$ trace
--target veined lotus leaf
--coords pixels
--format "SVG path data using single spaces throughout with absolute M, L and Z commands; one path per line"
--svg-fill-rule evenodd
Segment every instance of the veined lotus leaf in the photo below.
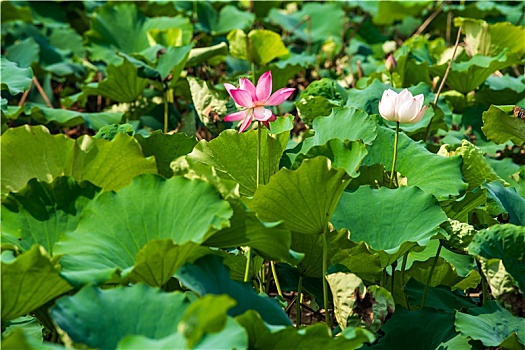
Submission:
M 155 131 L 146 138 L 139 134 L 135 135 L 136 140 L 140 143 L 145 157 L 155 156 L 158 173 L 168 178 L 174 175 L 170 166 L 171 162 L 180 156 L 185 155 L 192 151 L 197 142 L 196 138 L 193 136 L 188 136 L 184 133 L 164 134 L 159 131 Z
M 137 53 L 144 50 L 157 43 L 156 39 L 160 41 L 158 43 L 165 46 L 186 45 L 190 43 L 193 36 L 193 27 L 188 18 L 180 16 L 172 17 L 156 17 L 146 18 L 138 9 L 134 4 L 122 3 L 115 6 L 101 6 L 96 10 L 91 27 L 86 33 L 88 51 L 92 60 L 99 60 L 108 61 L 111 63 L 117 63 L 121 61 L 115 53 L 117 51 L 128 53 Z M 179 34 L 176 41 L 171 43 L 167 42 L 161 40 L 161 32 L 171 30 L 172 37 L 174 28 Z M 121 34 L 126 32 L 126 36 Z
M 498 224 L 479 232 L 474 238 L 469 247 L 469 254 L 481 256 L 488 259 L 496 258 L 502 260 L 505 268 L 519 285 L 520 289 L 525 290 L 525 266 L 523 262 L 525 258 L 525 227 L 508 224 Z
M 33 77 L 33 73 L 31 68 L 20 68 L 14 63 L 8 60 L 7 58 L 1 57 L 0 62 L 0 73 L 2 77 L 1 90 L 7 90 L 10 94 L 15 95 L 23 92 L 29 88 Z
M 360 188 L 352 193 L 343 193 L 332 219 L 334 226 L 338 229 L 347 228 L 350 232 L 350 239 L 355 242 L 364 241 L 373 250 L 380 251 L 382 266 L 386 267 L 403 255 L 408 249 L 417 244 L 423 246 L 427 244 L 432 236 L 437 233 L 437 227 L 447 219 L 435 198 L 416 187 L 401 187 L 397 189 L 390 189 L 386 188 L 374 189 L 367 186 Z
M 457 311 L 455 318 L 455 327 L 462 335 L 476 340 L 480 340 L 485 346 L 503 347 L 509 349 L 521 349 L 525 344 L 525 319 L 512 315 L 512 313 L 504 308 L 496 301 L 492 300 L 487 302 L 481 307 L 468 309 L 467 313 Z
M 458 156 L 450 157 L 445 157 L 431 153 L 422 145 L 414 141 L 404 134 L 400 132 L 398 147 L 398 157 L 396 165 L 396 170 L 407 178 L 407 182 L 409 186 L 416 186 L 428 193 L 432 194 L 439 200 L 447 199 L 451 195 L 456 196 L 462 192 L 467 188 L 467 184 L 463 180 L 461 169 L 462 158 Z M 384 164 L 385 170 L 390 171 L 392 163 L 393 153 L 384 151 L 393 149 L 395 131 L 382 127 L 377 127 L 378 136 L 370 147 L 367 148 L 368 154 L 363 161 L 363 165 Z
M 227 37 L 230 44 L 230 54 L 235 57 L 247 60 L 258 65 L 265 65 L 267 64 L 276 58 L 287 55 L 289 52 L 278 34 L 272 31 L 264 29 L 255 29 L 251 31 L 246 35 L 241 29 L 235 29 L 230 32 Z
M 487 199 L 488 197 L 487 205 L 488 209 L 487 210 L 491 215 L 496 216 L 502 214 L 508 214 L 509 222 L 515 225 L 525 225 L 525 199 L 518 194 L 514 188 L 510 188 L 504 187 L 502 183 L 498 181 L 495 181 L 490 183 L 482 185 L 482 188 L 487 190 Z
M 297 108 L 299 116 L 303 122 L 310 126 L 319 117 L 327 116 L 333 113 L 332 108 L 343 106 L 346 101 L 347 95 L 346 91 L 334 80 L 327 78 L 323 78 L 313 82 L 301 93 L 300 98 L 295 104 Z M 352 128 L 338 127 L 339 132 L 353 130 Z M 344 121 L 350 123 L 350 121 L 346 120 Z
M 499 106 L 491 105 L 489 109 L 485 112 L 483 112 L 483 125 L 482 130 L 486 137 L 496 143 L 501 144 L 506 142 L 509 140 L 518 145 L 522 145 L 525 141 L 525 120 L 509 115 L 512 113 L 514 106 Z
M 268 222 L 283 221 L 290 230 L 295 233 L 318 235 L 324 233 L 344 189 L 351 179 L 343 169 L 333 169 L 328 158 L 322 157 L 317 157 L 312 159 L 306 159 L 297 170 L 292 171 L 284 168 L 271 177 L 269 183 L 258 188 L 253 198 L 243 200 L 249 209 L 256 212 L 260 219 Z
M 93 348 L 114 349 L 122 338 L 128 335 L 141 335 L 154 339 L 160 339 L 177 332 L 177 326 L 190 302 L 188 296 L 180 292 L 167 293 L 157 288 L 150 287 L 144 284 L 138 284 L 130 287 L 119 287 L 105 290 L 92 286 L 87 286 L 74 295 L 60 298 L 51 310 L 51 315 L 59 327 L 66 332 L 75 343 L 81 343 Z
M 229 310 L 228 314 L 233 317 L 241 314 L 250 309 L 258 311 L 266 322 L 273 325 L 291 325 L 291 322 L 276 300 L 256 293 L 250 284 L 231 280 L 227 267 L 222 263 L 222 259 L 215 255 L 207 255 L 190 264 L 186 264 L 178 270 L 175 276 L 184 285 L 196 293 L 202 296 L 210 294 L 226 294 L 233 298 L 237 303 L 234 307 Z
M 221 117 L 227 114 L 227 100 L 223 99 L 217 92 L 209 88 L 207 82 L 191 76 L 187 78 L 190 87 L 191 97 L 196 111 L 202 123 L 208 127 L 213 133 L 218 134 L 224 130 L 224 123 L 217 123 Z
M 448 224 L 445 228 L 450 236 L 447 240 L 443 240 L 443 246 L 457 253 L 461 253 L 466 254 L 468 251 L 468 246 L 478 231 L 471 225 L 448 218 Z
M 490 293 L 496 300 L 500 300 L 505 306 L 504 298 L 505 294 L 518 296 L 518 288 L 515 284 L 514 280 L 510 274 L 506 270 L 502 260 L 496 258 L 494 259 L 487 259 L 479 256 L 479 259 L 483 273 L 486 278 L 490 288 Z
M 31 178 L 49 182 L 60 176 L 71 176 L 78 181 L 87 180 L 106 191 L 117 190 L 130 183 L 135 176 L 147 173 L 157 173 L 154 159 L 145 159 L 139 144 L 134 138 L 121 133 L 111 142 L 101 139 L 84 136 L 76 140 L 68 138 L 64 135 L 51 135 L 44 126 L 26 126 L 8 129 L 1 137 L 2 150 L 1 155 L 2 168 L 1 173 L 2 182 L 1 186 L 3 199 L 10 191 L 17 191 L 24 187 Z
M 2 282 L 1 287 L 1 316 L 4 321 L 11 320 L 35 310 L 42 305 L 67 292 L 74 288 L 60 276 L 57 267 L 57 259 L 51 259 L 47 254 L 43 248 L 35 244 L 30 250 L 18 256 L 15 260 L 8 262 L 1 261 Z
M 447 215 L 450 219 L 459 221 L 460 222 L 467 223 L 469 219 L 468 217 L 470 212 L 478 207 L 486 204 L 487 200 L 487 195 L 485 189 L 474 189 L 473 191 L 469 191 L 465 193 L 465 195 L 456 200 L 451 200 L 441 201 L 440 204 L 443 210 Z
M 228 180 L 233 180 L 240 184 L 240 193 L 246 196 L 250 196 L 254 194 L 257 187 L 256 181 L 257 139 L 257 131 L 251 131 L 239 133 L 234 130 L 226 130 L 216 138 L 210 141 L 201 141 L 195 146 L 193 151 L 187 155 L 186 159 L 190 165 L 198 163 L 214 167 L 219 177 Z M 267 183 L 269 178 L 278 170 L 279 162 L 285 147 L 289 135 L 288 131 L 273 137 L 268 134 L 267 130 L 264 129 L 260 131 L 262 135 L 261 150 L 261 183 Z M 264 220 L 270 222 L 273 220 Z
M 82 210 L 95 196 L 100 189 L 86 181 L 78 183 L 71 177 L 57 177 L 51 183 L 40 182 L 36 179 L 31 179 L 26 186 L 19 191 L 10 193 L 3 202 L 1 211 L 2 219 L 2 243 L 10 243 L 27 252 L 34 244 L 40 244 L 52 257 L 54 244 L 58 241 L 63 233 L 74 230 L 78 223 Z
M 248 29 L 252 26 L 255 19 L 255 15 L 250 12 L 240 10 L 234 5 L 226 5 L 221 9 L 219 13 L 218 20 L 210 23 L 211 29 L 211 33 L 214 35 L 218 35 L 225 34 L 235 29 L 240 29 L 244 30 Z
M 55 253 L 66 254 L 61 262 L 63 267 L 63 274 L 70 280 L 80 284 L 87 282 L 100 282 L 112 271 L 124 270 L 134 266 L 135 261 L 141 264 L 166 264 L 172 270 L 184 263 L 179 254 L 193 260 L 199 253 L 197 247 L 184 244 L 190 241 L 198 245 L 202 243 L 220 229 L 229 226 L 229 219 L 233 213 L 229 203 L 221 199 L 218 192 L 209 184 L 200 180 L 191 180 L 180 177 L 173 177 L 167 180 L 155 175 L 145 175 L 135 178 L 132 184 L 115 193 L 111 192 L 105 193 L 92 202 L 84 211 L 76 229 L 64 234 L 63 238 L 55 245 Z M 143 248 L 149 241 L 169 239 L 181 247 L 163 246 L 162 250 L 165 257 L 160 263 L 151 248 L 167 243 L 152 243 L 152 247 Z M 164 281 L 167 277 L 166 272 L 154 271 L 148 275 L 147 280 Z
M 268 328 L 259 314 L 252 310 L 250 310 L 245 313 L 235 318 L 248 332 L 249 340 L 249 348 L 274 350 L 283 349 L 328 349 L 332 350 L 341 349 L 349 349 L 349 350 L 361 348 L 366 343 L 373 343 L 376 337 L 370 332 L 362 328 L 349 327 L 343 331 L 341 335 L 337 337 L 332 337 L 327 328 L 326 325 L 318 323 L 299 330 L 291 327 L 276 327 Z

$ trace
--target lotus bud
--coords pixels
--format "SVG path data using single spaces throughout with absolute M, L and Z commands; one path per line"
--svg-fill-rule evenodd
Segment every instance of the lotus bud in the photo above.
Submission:
M 391 72 L 395 70 L 397 66 L 397 63 L 395 59 L 391 53 L 386 60 L 385 63 L 385 67 L 388 72 Z

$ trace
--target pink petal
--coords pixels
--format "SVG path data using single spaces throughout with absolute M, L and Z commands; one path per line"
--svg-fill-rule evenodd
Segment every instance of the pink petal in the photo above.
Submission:
M 240 78 L 239 81 L 239 89 L 241 89 L 247 91 L 251 96 L 254 101 L 256 100 L 256 89 L 252 82 L 248 79 L 244 78 Z
M 246 130 L 251 123 L 252 122 L 252 118 L 250 117 L 251 116 L 247 117 L 241 125 L 239 129 L 239 133 L 241 133 Z
M 227 115 L 224 119 L 224 121 L 229 122 L 237 121 L 242 120 L 248 117 L 248 116 L 245 110 L 237 112 Z
M 269 121 L 262 121 L 262 122 L 266 127 L 266 128 L 270 130 L 270 126 Z
M 254 119 L 260 121 L 267 121 L 274 117 L 273 113 L 269 110 L 261 106 L 254 108 Z
M 254 105 L 253 100 L 252 102 L 252 97 L 247 91 L 239 89 L 233 89 L 229 91 L 231 96 L 238 105 L 248 108 L 252 108 Z
M 224 83 L 223 85 L 226 89 L 229 94 L 231 95 L 230 91 L 233 89 L 235 89 L 237 88 L 233 85 L 229 83 Z
M 295 88 L 282 88 L 273 93 L 265 103 L 264 105 L 269 106 L 275 106 L 280 104 L 286 100 L 295 90 Z
M 262 102 L 266 101 L 270 96 L 271 95 L 272 87 L 272 78 L 271 71 L 269 71 L 263 74 L 259 79 L 256 88 L 256 93 L 257 101 Z

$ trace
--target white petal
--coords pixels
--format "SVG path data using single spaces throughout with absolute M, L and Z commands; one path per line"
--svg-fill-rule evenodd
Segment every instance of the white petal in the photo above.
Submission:
M 385 90 L 379 103 L 379 113 L 384 119 L 392 121 L 396 121 L 396 115 L 395 111 L 397 94 L 392 90 Z
M 418 101 L 413 98 L 411 99 L 413 100 L 406 101 L 401 104 L 398 108 L 397 113 L 398 121 L 401 123 L 407 123 L 416 116 L 420 112 L 419 103 Z

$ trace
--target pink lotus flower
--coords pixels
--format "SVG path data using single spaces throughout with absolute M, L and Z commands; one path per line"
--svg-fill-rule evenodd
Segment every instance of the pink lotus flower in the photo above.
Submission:
M 276 119 L 275 115 L 263 106 L 277 106 L 286 100 L 293 92 L 296 88 L 282 88 L 271 94 L 272 90 L 272 81 L 271 70 L 261 75 L 255 87 L 249 79 L 243 78 L 239 78 L 239 86 L 237 89 L 234 85 L 227 83 L 223 83 L 226 89 L 237 105 L 247 109 L 227 115 L 223 121 L 230 122 L 243 120 L 238 133 L 240 133 L 246 130 L 253 120 L 261 121 L 269 129 L 269 122 Z
M 394 91 L 389 89 L 383 92 L 382 98 L 379 103 L 379 112 L 382 117 L 387 120 L 402 123 L 415 123 L 419 121 L 425 113 L 427 106 L 423 106 L 424 98 L 423 94 L 413 96 L 406 88 L 398 94 Z

